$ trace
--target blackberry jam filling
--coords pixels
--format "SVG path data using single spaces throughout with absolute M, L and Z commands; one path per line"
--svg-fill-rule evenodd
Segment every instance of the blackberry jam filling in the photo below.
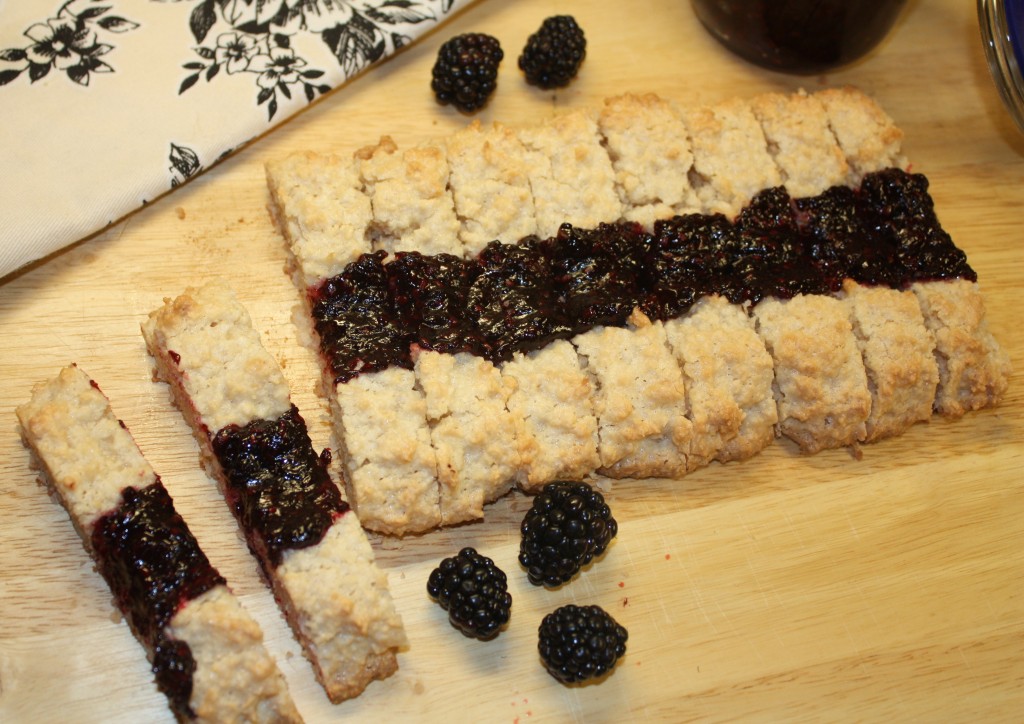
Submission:
M 225 473 L 227 501 L 245 533 L 249 544 L 259 559 L 277 567 L 285 550 L 307 547 L 318 544 L 337 517 L 350 509 L 327 472 L 331 457 L 328 449 L 318 457 L 313 449 L 304 421 L 294 404 L 289 411 L 275 420 L 255 420 L 243 426 L 231 425 L 219 430 L 212 440 L 213 451 Z
M 515 351 L 525 352 L 541 348 L 555 340 L 572 336 L 573 331 L 554 290 L 553 271 L 538 239 L 531 237 L 518 244 L 506 244 L 494 241 L 487 245 L 477 258 L 481 273 L 472 286 L 468 295 L 469 314 L 484 342 L 484 356 L 493 362 L 510 360 Z
M 470 317 L 468 300 L 472 286 L 482 272 L 481 268 L 473 262 L 448 254 L 430 256 L 415 252 L 399 252 L 391 263 L 386 265 L 390 294 L 397 318 L 402 329 L 408 330 L 422 348 L 444 353 L 468 352 L 478 355 L 484 354 L 484 340 Z
M 584 331 L 599 325 L 620 326 L 624 324 L 639 300 L 641 292 L 647 285 L 646 275 L 649 264 L 647 257 L 650 252 L 651 239 L 638 224 L 602 224 L 594 231 L 563 224 L 555 237 L 545 242 L 544 247 L 550 263 L 555 294 L 574 331 Z
M 699 298 L 716 292 L 735 304 L 756 303 L 765 297 L 790 298 L 798 294 L 831 294 L 840 290 L 844 279 L 902 289 L 913 282 L 955 278 L 977 281 L 962 252 L 938 223 L 925 176 L 890 168 L 865 176 L 860 189 L 834 187 L 815 197 L 792 199 L 782 186 L 759 192 L 733 222 L 720 214 L 679 216 L 657 222 L 651 235 L 634 223 L 602 224 L 590 231 L 564 224 L 555 237 L 543 240 L 530 236 L 518 244 L 491 243 L 473 260 L 401 252 L 387 265 L 384 251 L 364 256 L 313 294 L 314 311 L 322 351 L 340 381 L 393 364 L 411 367 L 410 344 L 448 352 L 469 351 L 497 363 L 601 325 L 622 326 L 636 306 L 653 319 L 666 320 L 683 315 Z
M 175 510 L 171 497 L 158 479 L 154 484 L 141 489 L 128 487 L 123 490 L 121 506 L 97 520 L 91 535 L 91 544 L 101 573 L 110 587 L 118 606 L 140 639 L 154 652 L 152 666 L 158 687 L 168 698 L 173 709 L 179 716 L 193 718 L 194 714 L 189 705 L 192 689 L 192 678 L 196 665 L 187 643 L 169 637 L 165 631 L 174 614 L 186 603 L 225 581 L 212 566 L 181 517 Z
M 389 292 L 388 275 L 383 261 L 387 252 L 362 255 L 339 275 L 327 280 L 311 294 L 312 315 L 323 353 L 330 362 L 336 382 L 346 382 L 360 373 L 381 370 L 393 365 L 412 369 L 409 347 L 414 338 L 411 331 L 401 325 Z

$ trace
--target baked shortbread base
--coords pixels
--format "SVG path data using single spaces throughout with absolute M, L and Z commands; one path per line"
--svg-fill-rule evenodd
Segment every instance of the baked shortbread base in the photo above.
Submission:
M 403 626 L 389 592 L 386 574 L 375 564 L 373 551 L 353 510 L 336 517 L 319 543 L 285 550 L 277 565 L 260 551 L 254 550 L 284 613 L 330 699 L 335 702 L 356 696 L 373 680 L 388 676 L 397 669 L 397 651 L 407 644 Z M 211 445 L 219 430 L 231 425 L 244 426 L 255 420 L 275 420 L 291 408 L 289 391 L 277 362 L 263 346 L 248 314 L 228 288 L 212 283 L 198 289 L 191 288 L 152 313 L 142 326 L 148 349 L 156 361 L 157 377 L 169 383 L 173 399 L 190 424 L 201 449 L 203 464 L 224 490 L 227 474 Z
M 60 371 L 56 378 L 35 386 L 31 400 L 16 409 L 25 441 L 32 451 L 46 483 L 67 510 L 87 549 L 95 556 L 91 541 L 96 523 L 119 507 L 125 488 L 143 489 L 159 483 L 158 477 L 142 455 L 127 428 L 115 417 L 105 396 L 83 371 L 72 365 Z M 188 705 L 195 718 L 176 710 L 179 719 L 209 722 L 301 722 L 281 672 L 264 647 L 262 630 L 223 583 L 186 602 L 170 619 L 165 632 L 170 639 L 186 643 L 196 664 Z M 173 533 L 153 531 L 151 544 L 174 546 L 176 539 Z M 122 610 L 135 630 L 145 623 L 132 621 L 132 610 Z
M 591 331 L 497 365 L 500 375 L 512 383 L 504 403 L 514 422 L 519 486 L 530 492 L 559 477 L 677 477 L 709 463 L 748 459 L 778 436 L 790 437 L 805 453 L 885 439 L 936 413 L 951 417 L 995 404 L 1005 390 L 1010 364 L 986 327 L 980 288 L 967 281 L 928 281 L 903 292 L 847 284 L 841 294 L 737 305 L 711 294 L 676 320 Z M 562 223 L 590 229 L 602 222 L 633 221 L 651 231 L 656 221 L 687 213 L 722 214 L 731 220 L 763 189 L 784 185 L 792 197 L 814 196 L 837 184 L 857 188 L 868 173 L 909 165 L 902 151 L 902 131 L 874 100 L 852 87 L 809 92 L 775 93 L 688 108 L 651 94 L 628 93 L 607 99 L 601 108 L 572 110 L 521 128 L 473 123 L 449 137 L 400 151 L 392 138 L 383 143 L 389 158 L 402 158 L 407 173 L 404 207 L 423 209 L 425 167 L 429 170 L 431 203 L 442 209 L 438 218 L 419 218 L 417 228 L 452 228 L 450 208 L 454 208 L 463 258 L 473 258 L 492 239 L 511 244 L 529 236 L 552 237 Z M 388 219 L 363 218 L 363 205 L 342 206 L 295 179 L 315 175 L 326 186 L 373 199 L 380 184 L 352 182 L 377 150 L 356 152 L 340 171 L 317 154 L 296 155 L 267 164 L 272 207 L 289 249 L 289 265 L 310 316 L 309 293 L 361 255 L 372 251 L 433 253 L 440 241 L 421 246 L 419 230 L 397 234 Z M 431 448 L 417 447 L 415 475 L 388 461 L 386 477 L 354 484 L 354 499 L 373 500 L 373 508 L 359 506 L 366 527 L 396 535 L 426 530 L 447 518 L 432 507 L 446 495 L 443 481 L 435 494 L 424 481 L 432 467 L 440 480 L 442 453 L 435 434 Z M 372 372 L 337 385 L 324 359 L 325 392 L 335 409 L 335 431 L 348 451 L 351 469 L 394 458 L 386 442 L 388 421 L 372 414 L 357 419 L 343 410 L 350 386 L 388 387 L 362 378 L 400 376 L 403 396 L 411 383 L 423 396 L 419 404 L 404 408 L 402 425 L 416 430 L 420 443 L 439 429 L 429 392 L 407 369 Z M 472 415 L 445 421 L 445 437 L 467 451 L 473 446 Z M 620 360 L 622 370 L 610 385 L 615 345 L 629 344 L 637 369 Z M 314 229 L 333 217 L 345 236 L 332 246 Z M 649 354 L 655 333 L 668 353 L 657 364 Z M 482 370 L 464 372 L 477 389 L 489 385 Z M 658 391 L 646 390 L 643 380 L 657 371 Z M 413 167 L 423 148 L 430 148 L 429 164 Z M 390 231 L 385 241 L 376 231 L 383 223 Z M 443 477 L 466 480 L 458 468 Z

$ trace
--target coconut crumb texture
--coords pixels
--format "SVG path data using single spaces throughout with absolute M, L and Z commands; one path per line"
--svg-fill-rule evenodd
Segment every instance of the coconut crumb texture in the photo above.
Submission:
M 122 490 L 126 487 L 143 488 L 157 481 L 156 475 L 128 432 L 114 414 L 107 399 L 86 373 L 74 365 L 62 369 L 55 378 L 38 383 L 32 390 L 31 399 L 16 409 L 23 437 L 35 453 L 46 474 L 47 480 L 67 508 L 72 518 L 86 535 L 90 534 L 96 519 L 120 505 Z
M 188 397 L 189 407 L 195 410 L 211 435 L 231 424 L 242 426 L 255 419 L 276 419 L 288 411 L 291 405 L 289 389 L 277 362 L 264 346 L 248 315 L 229 287 L 211 281 L 200 288 L 190 288 L 152 312 L 141 327 L 150 349 L 169 361 L 169 367 L 188 370 L 187 374 L 175 374 Z

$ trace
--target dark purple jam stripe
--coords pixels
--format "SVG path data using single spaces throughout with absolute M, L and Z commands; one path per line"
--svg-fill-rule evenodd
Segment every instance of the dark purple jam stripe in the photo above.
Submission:
M 413 339 L 410 331 L 402 327 L 389 290 L 388 275 L 384 265 L 385 251 L 365 255 L 345 268 L 343 273 L 325 282 L 312 295 L 312 314 L 323 352 L 332 365 L 333 372 L 337 381 L 347 381 L 362 372 L 378 371 L 393 365 L 411 368 L 410 345 Z
M 124 488 L 120 507 L 97 520 L 91 535 L 91 544 L 99 570 L 109 585 L 119 608 L 126 617 L 135 633 L 153 653 L 152 667 L 158 687 L 169 699 L 172 709 L 181 717 L 194 718 L 189 702 L 192 691 L 192 678 L 196 665 L 188 645 L 167 635 L 166 628 L 177 611 L 186 603 L 225 581 L 210 563 L 184 521 L 175 510 L 171 498 L 160 480 L 142 489 Z
M 497 363 L 510 359 L 515 352 L 535 350 L 557 339 L 566 339 L 599 325 L 622 325 L 637 305 L 651 318 L 665 320 L 682 315 L 702 296 L 718 292 L 734 303 L 757 302 L 766 297 L 789 298 L 797 294 L 833 294 L 847 277 L 863 284 L 903 288 L 914 282 L 953 278 L 977 279 L 965 256 L 939 224 L 924 175 L 889 169 L 866 176 L 858 190 L 836 186 L 813 198 L 794 199 L 781 187 L 761 191 L 733 222 L 722 215 L 692 214 L 657 222 L 652 235 L 633 223 L 604 224 L 591 231 L 563 225 L 555 237 L 542 240 L 532 236 L 517 244 L 491 243 L 472 261 L 402 252 L 386 265 L 384 251 L 362 257 L 313 293 L 313 314 L 324 357 L 329 360 L 337 383 L 394 364 L 412 368 L 411 345 L 448 352 L 467 351 Z
M 483 271 L 479 264 L 448 254 L 426 256 L 416 252 L 399 252 L 387 266 L 390 299 L 398 319 L 398 325 L 409 332 L 411 339 L 422 348 L 444 353 L 469 352 L 480 356 L 485 348 L 484 340 L 471 314 L 469 298 L 471 290 Z
M 337 517 L 350 509 L 327 472 L 331 457 L 329 449 L 316 456 L 304 421 L 294 404 L 289 411 L 275 420 L 255 420 L 243 426 L 231 425 L 217 432 L 212 441 L 213 450 L 226 475 L 226 499 L 247 537 L 249 545 L 263 566 L 277 567 L 285 550 L 308 547 L 318 544 Z

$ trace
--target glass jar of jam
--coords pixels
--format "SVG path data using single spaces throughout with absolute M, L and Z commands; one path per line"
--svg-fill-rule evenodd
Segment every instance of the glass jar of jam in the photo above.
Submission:
M 809 74 L 821 72 L 845 65 L 864 56 L 886 36 L 905 4 L 905 0 L 691 0 L 697 17 L 715 38 L 743 58 L 764 67 L 783 72 Z
M 1020 130 L 1024 132 L 1024 77 L 1021 70 L 1024 65 L 1024 0 L 977 0 L 977 9 L 982 38 L 990 70 L 1004 103 Z

